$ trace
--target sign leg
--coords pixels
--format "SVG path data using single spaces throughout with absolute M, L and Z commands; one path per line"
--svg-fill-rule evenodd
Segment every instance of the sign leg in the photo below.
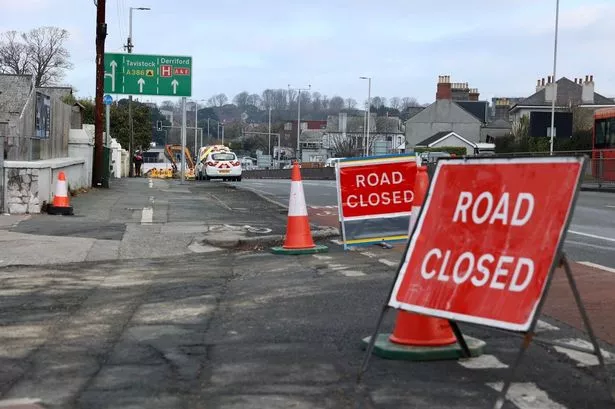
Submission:
M 600 366 L 604 373 L 607 386 L 611 398 L 615 401 L 615 391 L 613 391 L 612 380 L 609 372 L 606 366 L 604 358 L 590 320 L 584 305 L 571 270 L 569 262 L 565 254 L 562 258 L 562 263 L 572 292 L 586 329 L 592 343 L 594 349 L 594 353 L 597 357 Z
M 506 396 L 510 387 L 515 374 L 516 370 L 520 364 L 525 353 L 531 342 L 534 335 L 533 330 L 537 318 L 535 318 L 530 331 L 525 334 L 521 348 L 510 370 L 509 374 L 509 378 L 505 381 L 501 391 L 497 399 L 493 408 L 496 409 L 501 409 L 506 401 Z
M 385 315 L 388 308 L 386 301 L 382 309 L 375 328 L 368 345 L 366 351 L 361 367 L 357 376 L 357 383 L 361 383 L 362 376 L 367 369 L 369 362 L 370 357 L 371 357 L 378 333 L 382 324 Z
M 463 355 L 464 358 L 470 358 L 471 356 L 471 352 L 463 335 L 457 323 L 458 322 L 452 321 L 454 320 L 449 320 L 449 325 L 450 325 L 455 336 L 461 348 Z

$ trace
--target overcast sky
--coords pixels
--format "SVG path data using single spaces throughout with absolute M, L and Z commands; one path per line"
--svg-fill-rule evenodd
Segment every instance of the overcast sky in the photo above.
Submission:
M 372 76 L 372 96 L 412 96 L 424 104 L 434 101 L 437 75 L 450 75 L 453 82 L 467 82 L 481 93 L 481 100 L 496 96 L 528 96 L 533 93 L 537 79 L 551 74 L 552 68 L 555 13 L 555 0 L 436 0 L 426 1 L 392 0 L 377 2 L 366 0 L 204 0 L 107 0 L 108 37 L 105 51 L 120 52 L 128 34 L 128 7 L 151 7 L 152 11 L 135 11 L 133 19 L 134 53 L 193 56 L 193 98 L 206 99 L 215 93 L 226 93 L 230 98 L 244 90 L 259 94 L 266 88 L 304 87 L 311 83 L 312 90 L 330 96 L 338 95 L 364 101 L 367 96 L 367 83 L 358 76 Z M 615 96 L 615 0 L 561 0 L 557 77 L 565 76 L 572 78 L 593 73 L 597 92 L 610 97 Z M 76 87 L 80 96 L 94 96 L 95 26 L 96 9 L 93 0 L 0 0 L 0 30 L 26 30 L 45 25 L 53 25 L 67 29 L 72 34 L 68 43 L 75 68 L 67 74 L 66 82 Z

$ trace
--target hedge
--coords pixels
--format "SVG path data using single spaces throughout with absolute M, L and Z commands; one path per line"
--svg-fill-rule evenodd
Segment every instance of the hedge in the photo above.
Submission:
M 415 147 L 414 150 L 416 153 L 429 152 L 446 152 L 450 154 L 454 154 L 458 156 L 463 156 L 467 155 L 467 151 L 465 147 L 444 146 L 442 147 L 436 147 L 432 148 L 424 147 Z

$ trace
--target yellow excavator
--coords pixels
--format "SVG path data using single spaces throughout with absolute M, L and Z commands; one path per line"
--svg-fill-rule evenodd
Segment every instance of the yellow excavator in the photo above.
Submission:
M 179 162 L 181 165 L 181 158 L 182 146 L 177 144 L 171 145 L 166 145 L 164 150 L 166 158 L 171 161 L 173 169 L 173 174 L 178 174 L 179 170 L 181 166 L 177 166 Z M 195 179 L 195 166 L 192 155 L 189 148 L 185 147 L 184 150 L 186 161 L 187 168 L 185 174 L 186 179 Z

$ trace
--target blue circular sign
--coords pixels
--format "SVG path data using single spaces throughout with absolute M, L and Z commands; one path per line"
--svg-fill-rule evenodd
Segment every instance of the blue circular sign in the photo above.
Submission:
M 103 100 L 104 104 L 107 105 L 111 105 L 112 101 L 113 103 L 113 99 L 110 94 L 109 96 L 108 94 L 106 95 L 104 95 Z

